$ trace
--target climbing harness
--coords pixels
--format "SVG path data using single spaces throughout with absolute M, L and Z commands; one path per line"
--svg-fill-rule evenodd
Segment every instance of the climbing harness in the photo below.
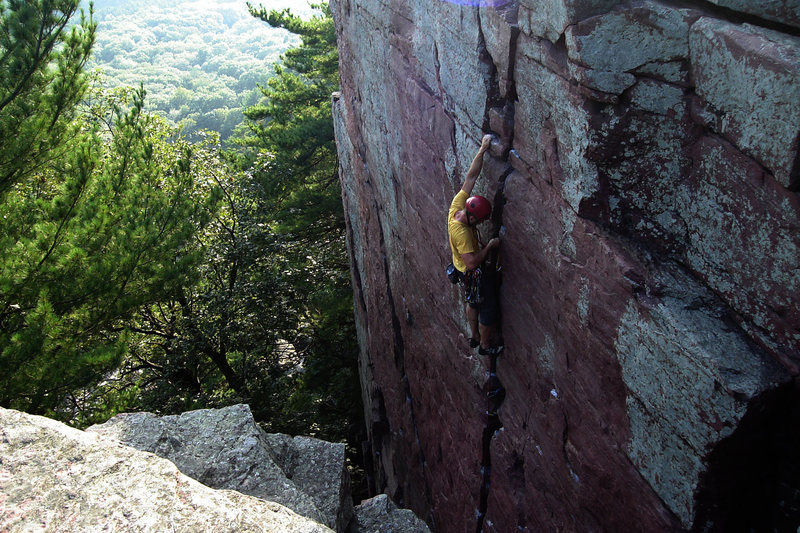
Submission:
M 469 270 L 463 274 L 466 298 L 466 302 L 472 304 L 480 304 L 483 300 L 481 293 L 481 279 L 482 271 L 480 267 L 473 270 Z
M 484 300 L 481 294 L 481 276 L 482 272 L 480 267 L 474 270 L 469 270 L 464 273 L 460 272 L 451 262 L 446 268 L 446 275 L 452 284 L 456 284 L 463 283 L 465 289 L 466 303 L 479 304 Z

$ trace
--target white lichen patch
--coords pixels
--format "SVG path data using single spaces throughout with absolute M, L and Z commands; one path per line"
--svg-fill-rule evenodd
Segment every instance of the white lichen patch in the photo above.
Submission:
M 800 122 L 800 58 L 800 38 L 795 38 L 748 25 L 737 25 L 710 18 L 701 18 L 692 28 L 690 37 L 692 70 L 697 86 L 696 90 L 713 114 L 705 115 L 714 127 L 746 153 L 754 157 L 770 169 L 784 186 L 789 186 L 791 170 L 797 154 L 796 138 L 797 126 Z
M 577 254 L 577 248 L 572 234 L 576 218 L 575 212 L 567 208 L 561 208 L 562 219 L 562 223 L 564 227 L 561 242 L 559 246 L 559 252 L 569 258 L 570 261 L 574 261 Z
M 537 348 L 537 355 L 539 370 L 543 381 L 552 381 L 554 376 L 555 346 L 552 337 L 546 333 L 543 344 Z
M 586 327 L 588 323 L 588 319 L 590 300 L 590 290 L 587 278 L 581 276 L 581 285 L 577 305 L 577 312 L 583 327 Z
M 517 59 L 516 76 L 520 79 L 537 79 L 537 85 L 523 84 L 517 87 L 519 99 L 515 118 L 516 124 L 530 132 L 538 132 L 548 129 L 548 124 L 554 126 L 560 172 L 562 197 L 577 214 L 582 200 L 592 196 L 598 189 L 598 175 L 596 165 L 587 159 L 586 155 L 591 145 L 591 135 L 587 111 L 572 98 L 569 82 L 533 59 L 538 49 L 536 43 L 520 43 L 523 49 Z M 541 169 L 546 172 L 553 169 Z
M 678 119 L 684 115 L 685 108 L 683 90 L 679 87 L 646 79 L 640 81 L 632 90 L 630 95 L 631 99 L 631 105 L 636 108 L 660 115 L 668 116 Z
M 776 372 L 772 363 L 750 349 L 737 332 L 731 330 L 709 309 L 695 302 L 686 302 L 669 295 L 643 314 L 635 300 L 630 301 L 620 323 L 615 345 L 628 395 L 626 402 L 631 430 L 628 455 L 654 489 L 687 528 L 693 523 L 693 494 L 704 466 L 703 459 L 718 441 L 731 434 L 746 410 L 746 401 L 774 384 Z M 672 279 L 674 294 L 702 294 L 702 290 L 687 280 Z
M 686 10 L 676 9 L 653 2 L 645 2 L 644 4 L 628 11 L 616 11 L 582 25 L 571 27 L 566 30 L 566 42 L 570 59 L 587 67 L 612 72 L 626 72 L 655 61 L 664 62 L 688 56 L 688 32 L 689 28 Z

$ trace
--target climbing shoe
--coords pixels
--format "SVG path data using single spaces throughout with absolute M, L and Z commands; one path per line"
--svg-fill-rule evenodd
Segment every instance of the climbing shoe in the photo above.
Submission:
M 503 350 L 503 346 L 501 345 L 499 346 L 495 346 L 485 349 L 482 347 L 479 348 L 478 353 L 481 355 L 495 356 L 500 354 Z
M 469 341 L 470 348 L 474 349 L 480 346 L 480 342 L 479 340 L 474 338 L 470 338 Z
M 503 387 L 498 387 L 491 390 L 486 393 L 487 398 L 491 400 L 496 400 L 494 399 L 500 400 L 501 404 L 503 398 L 504 400 L 506 391 Z

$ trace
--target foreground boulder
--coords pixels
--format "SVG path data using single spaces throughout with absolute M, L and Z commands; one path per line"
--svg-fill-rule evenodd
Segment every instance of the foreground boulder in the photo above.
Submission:
M 353 504 L 350 492 L 349 475 L 345 467 L 345 444 L 336 444 L 308 437 L 298 436 L 293 437 L 282 434 L 265 434 L 266 441 L 269 445 L 271 456 L 291 481 L 314 501 L 328 526 L 341 532 L 346 530 L 353 517 Z
M 180 415 L 159 417 L 150 413 L 134 413 L 118 415 L 105 423 L 91 427 L 87 430 L 141 450 L 151 452 L 172 461 L 181 472 L 213 488 L 228 489 L 282 504 L 296 512 L 339 531 L 344 531 L 352 517 L 352 504 L 349 492 L 349 477 L 345 469 L 345 444 L 336 444 L 306 437 L 291 437 L 284 435 L 269 435 L 256 424 L 247 405 L 236 405 L 227 408 L 191 411 Z
M 323 533 L 331 529 L 295 513 L 282 505 L 232 491 L 212 489 L 182 473 L 169 461 L 104 438 L 96 433 L 80 431 L 46 418 L 0 409 L 0 532 L 40 531 L 78 532 L 91 531 L 175 531 L 254 532 L 275 531 L 301 533 Z
M 430 529 L 425 522 L 420 519 L 410 509 L 399 509 L 385 493 L 365 501 L 355 508 L 355 520 L 351 533 L 430 533 Z

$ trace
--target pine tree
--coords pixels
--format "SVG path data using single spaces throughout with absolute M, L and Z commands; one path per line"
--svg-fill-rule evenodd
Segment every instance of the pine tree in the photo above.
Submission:
M 0 201 L 8 190 L 52 159 L 71 137 L 77 134 L 73 121 L 77 106 L 87 90 L 87 77 L 83 68 L 90 55 L 95 36 L 96 25 L 90 14 L 81 13 L 80 22 L 68 30 L 67 25 L 79 7 L 79 0 L 0 0 L 0 133 Z
M 332 439 L 343 439 L 361 415 L 353 305 L 345 243 L 345 230 L 331 112 L 331 93 L 338 88 L 337 54 L 333 21 L 325 4 L 319 17 L 304 21 L 287 12 L 251 11 L 265 21 L 301 35 L 302 45 L 289 51 L 263 89 L 264 102 L 249 109 L 249 136 L 239 140 L 243 153 L 231 156 L 242 170 L 219 176 L 218 184 L 224 192 L 219 210 L 196 244 L 203 255 L 199 283 L 184 290 L 173 302 L 150 307 L 138 315 L 133 346 L 123 373 L 141 393 L 136 408 L 171 412 L 243 401 L 249 403 L 257 419 L 273 431 L 310 434 Z
M 332 120 L 331 96 L 338 88 L 338 56 L 335 30 L 331 13 L 327 3 L 312 6 L 321 11 L 309 20 L 304 20 L 287 10 L 279 12 L 249 6 L 252 14 L 275 27 L 282 27 L 301 37 L 302 44 L 287 51 L 282 58 L 282 64 L 275 66 L 275 74 L 262 89 L 263 102 L 244 111 L 252 134 L 244 143 L 258 152 L 254 167 L 276 214 L 274 218 L 281 231 L 289 232 L 308 247 L 330 242 L 332 235 L 342 235 L 344 224 L 338 178 L 338 164 Z
M 286 292 L 284 297 L 295 321 L 291 327 L 293 345 L 302 356 L 302 372 L 293 376 L 290 393 L 284 406 L 284 432 L 308 432 L 311 427 L 326 438 L 337 439 L 347 437 L 357 440 L 361 406 L 357 364 L 357 347 L 345 236 L 345 226 L 332 117 L 331 96 L 338 88 L 338 57 L 335 28 L 328 3 L 313 5 L 320 13 L 307 21 L 292 15 L 289 10 L 269 11 L 249 5 L 251 13 L 273 26 L 284 28 L 300 36 L 302 44 L 287 51 L 263 90 L 263 102 L 245 111 L 252 135 L 243 143 L 255 152 L 252 174 L 262 189 L 262 212 L 279 245 L 276 255 L 282 258 Z
M 167 141 L 169 133 L 162 122 L 144 112 L 144 90 L 120 98 L 123 105 L 95 106 L 89 110 L 80 105 L 89 86 L 83 66 L 91 51 L 95 27 L 90 15 L 68 31 L 67 23 L 77 8 L 78 1 L 16 1 L 0 2 L 0 25 L 3 29 L 0 54 L 0 182 L 0 405 L 34 412 L 53 414 L 69 392 L 98 382 L 115 369 L 126 347 L 127 336 L 119 324 L 136 310 L 186 286 L 198 258 L 188 246 L 198 228 L 206 223 L 216 198 L 212 187 L 201 187 L 191 163 L 191 146 Z

